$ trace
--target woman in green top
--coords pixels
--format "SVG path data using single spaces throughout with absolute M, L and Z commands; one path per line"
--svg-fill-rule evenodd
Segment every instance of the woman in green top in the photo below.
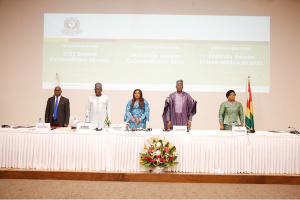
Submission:
M 235 101 L 235 97 L 236 95 L 234 90 L 229 90 L 226 94 L 228 101 L 222 102 L 222 103 L 219 110 L 219 116 L 220 130 L 232 130 L 232 123 L 234 122 L 236 126 L 243 126 L 244 122 L 244 116 L 242 104 L 239 102 Z

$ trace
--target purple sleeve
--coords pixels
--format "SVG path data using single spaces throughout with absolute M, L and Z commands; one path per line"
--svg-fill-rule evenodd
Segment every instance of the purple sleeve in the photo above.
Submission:
M 170 106 L 168 106 L 166 110 L 166 120 L 169 121 L 170 121 Z
M 171 114 L 170 111 L 171 113 L 170 108 L 170 97 L 168 97 L 165 102 L 164 109 L 162 117 L 163 118 L 164 128 L 167 129 L 167 122 L 170 121 L 170 117 L 171 119 L 170 114 Z
M 189 108 L 188 113 L 189 111 L 188 117 L 189 115 L 188 120 L 191 121 L 192 121 L 192 117 L 196 114 L 196 110 L 197 100 L 196 102 L 193 98 L 192 99 L 190 95 L 188 95 L 188 106 Z

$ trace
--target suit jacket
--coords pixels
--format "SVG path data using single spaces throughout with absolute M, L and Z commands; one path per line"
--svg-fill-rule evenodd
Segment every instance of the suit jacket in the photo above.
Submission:
M 66 124 L 69 125 L 70 110 L 69 99 L 66 98 L 62 96 L 60 98 L 57 110 L 57 121 L 59 126 L 63 127 L 65 123 Z M 47 123 L 51 123 L 52 125 L 52 120 L 54 112 L 55 102 L 55 96 L 48 98 L 45 114 L 45 122 Z

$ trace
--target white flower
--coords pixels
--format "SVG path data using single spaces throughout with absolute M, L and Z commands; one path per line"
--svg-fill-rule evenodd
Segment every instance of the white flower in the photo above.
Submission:
M 156 145 L 156 147 L 158 150 L 161 146 L 161 143 L 159 141 Z
M 158 152 L 157 150 L 155 154 L 158 156 L 162 155 L 161 154 L 161 153 L 158 149 Z
M 177 152 L 175 150 L 173 153 L 173 156 L 177 156 Z

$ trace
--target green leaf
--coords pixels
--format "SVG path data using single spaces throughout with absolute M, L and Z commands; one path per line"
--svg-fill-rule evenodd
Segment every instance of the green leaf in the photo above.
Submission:
M 151 162 L 147 163 L 143 166 L 149 167 L 151 164 Z
M 166 167 L 171 167 L 171 164 L 170 163 L 166 163 Z

